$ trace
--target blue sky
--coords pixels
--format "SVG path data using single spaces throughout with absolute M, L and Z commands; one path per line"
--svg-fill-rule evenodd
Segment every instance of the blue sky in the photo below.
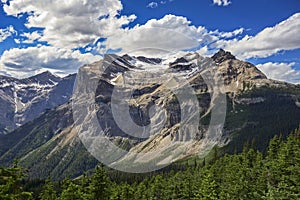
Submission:
M 0 74 L 18 77 L 24 77 L 39 73 L 46 70 L 62 75 L 76 72 L 81 65 L 97 61 L 106 53 L 116 52 L 123 53 L 132 52 L 149 56 L 158 56 L 153 52 L 149 52 L 143 49 L 138 51 L 135 49 L 150 47 L 174 52 L 191 50 L 196 51 L 205 56 L 210 56 L 220 48 L 230 51 L 239 58 L 253 63 L 271 78 L 300 84 L 300 0 L 184 0 L 78 0 L 61 1 L 57 0 L 43 0 L 39 1 L 31 0 L 1 0 L 0 17 Z

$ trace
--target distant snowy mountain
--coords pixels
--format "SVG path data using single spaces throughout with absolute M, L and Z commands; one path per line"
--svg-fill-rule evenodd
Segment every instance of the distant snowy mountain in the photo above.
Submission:
M 70 75 L 63 78 L 56 76 L 47 71 L 31 77 L 23 79 L 18 79 L 4 76 L 0 76 L 0 108 L 2 112 L 0 114 L 0 134 L 9 133 L 18 127 L 35 118 L 47 109 L 50 109 L 65 103 L 69 100 L 73 90 L 73 86 L 75 79 L 75 75 Z

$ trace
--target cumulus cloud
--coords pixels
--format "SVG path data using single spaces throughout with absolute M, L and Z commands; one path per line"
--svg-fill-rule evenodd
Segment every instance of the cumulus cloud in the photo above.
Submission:
M 266 74 L 268 78 L 272 79 L 279 80 L 287 82 L 296 83 L 300 83 L 300 71 L 294 69 L 293 66 L 295 66 L 296 63 L 295 62 L 289 63 L 276 63 L 269 62 L 262 64 L 258 64 L 257 67 L 259 69 L 264 73 Z
M 114 33 L 116 29 L 120 29 L 122 26 L 126 25 L 135 19 L 135 15 L 127 16 L 120 16 L 118 11 L 122 10 L 122 3 L 118 0 L 83 0 L 61 1 L 60 0 L 44 1 L 29 0 L 25 1 L 21 0 L 12 0 L 8 4 L 4 4 L 3 8 L 6 14 L 16 16 L 21 15 L 25 13 L 29 14 L 26 25 L 29 28 L 34 27 L 43 29 L 43 34 L 39 40 L 48 42 L 52 46 L 63 48 L 78 48 L 94 42 L 101 37 L 105 38 Z
M 33 31 L 35 32 L 28 33 L 30 32 L 21 34 L 21 36 L 26 38 L 26 40 L 23 40 L 22 43 L 26 43 L 28 44 L 32 43 L 40 38 L 41 38 L 41 36 L 39 32 L 37 31 Z
M 0 42 L 2 42 L 7 39 L 7 38 L 11 36 L 15 33 L 16 33 L 16 32 L 13 26 L 12 25 L 8 27 L 3 29 L 0 29 Z
M 20 39 L 14 38 L 14 42 L 17 44 L 20 44 L 21 43 Z
M 128 28 L 118 31 L 98 47 L 98 52 L 104 53 L 108 49 L 122 49 L 121 54 L 125 53 L 129 53 L 138 55 L 142 54 L 146 56 L 155 56 L 160 55 L 164 52 L 174 52 L 186 50 L 202 48 L 201 51 L 205 50 L 206 55 L 210 54 L 208 46 L 221 39 L 228 39 L 239 35 L 243 33 L 245 29 L 241 28 L 229 32 L 209 31 L 204 26 L 195 26 L 185 17 L 173 15 L 169 14 L 160 19 L 152 19 L 142 25 L 137 25 L 132 28 Z
M 95 56 L 89 53 L 83 54 L 78 51 L 65 50 L 54 47 L 46 46 L 42 46 L 38 47 L 30 47 L 22 49 L 16 48 L 11 49 L 4 52 L 0 58 L 0 73 L 16 77 L 24 77 L 28 76 L 33 75 L 40 71 L 48 70 L 63 74 L 75 73 L 79 67 L 85 64 L 92 63 L 102 58 L 99 56 Z
M 26 24 L 27 28 L 41 28 L 41 31 L 22 33 L 21 38 L 15 38 L 15 43 L 32 43 L 36 41 L 42 42 L 43 41 L 47 42 L 50 46 L 40 46 L 23 49 L 15 49 L 7 50 L 1 57 L 0 63 L 1 71 L 6 70 L 10 70 L 12 74 L 18 75 L 18 70 L 22 71 L 27 75 L 42 68 L 53 69 L 68 72 L 73 72 L 82 64 L 93 62 L 100 58 L 91 54 L 82 54 L 78 51 L 73 50 L 81 47 L 89 51 L 97 50 L 101 55 L 109 50 L 122 50 L 121 53 L 128 53 L 148 55 L 157 55 L 157 51 L 162 52 L 175 52 L 188 49 L 200 49 L 199 51 L 206 55 L 210 54 L 209 50 L 212 43 L 216 43 L 216 47 L 223 47 L 234 49 L 233 53 L 237 54 L 244 51 L 240 44 L 246 37 L 242 40 L 228 40 L 241 34 L 245 31 L 242 27 L 231 32 L 209 31 L 204 26 L 195 26 L 185 17 L 171 15 L 167 15 L 160 19 L 152 19 L 142 25 L 137 25 L 132 28 L 125 27 L 131 22 L 135 20 L 136 15 L 122 16 L 119 14 L 122 9 L 122 5 L 120 0 L 76 0 L 64 1 L 54 0 L 50 1 L 22 0 L 11 0 L 8 4 L 4 4 L 3 8 L 7 15 L 17 16 L 28 13 Z M 216 1 L 216 5 L 229 5 L 231 1 L 223 0 L 221 1 Z M 173 1 L 169 0 L 167 1 L 158 1 L 157 5 Z M 99 38 L 106 38 L 106 40 L 99 42 Z M 277 25 L 285 27 L 288 25 Z
M 222 32 L 216 31 L 216 35 L 220 38 L 232 38 L 242 34 L 244 32 L 244 28 L 240 28 L 238 29 L 237 29 L 231 32 Z
M 231 4 L 232 3 L 228 0 L 213 0 L 213 3 L 219 6 L 227 6 Z
M 160 5 L 164 5 L 168 3 L 169 2 L 173 2 L 173 0 L 168 0 L 170 1 L 164 0 L 160 0 L 162 1 L 158 1 L 156 2 L 154 1 L 149 3 L 146 7 L 149 8 L 156 8 Z
M 156 2 L 151 2 L 146 6 L 149 8 L 154 8 L 158 7 L 158 3 Z
M 200 26 L 198 27 L 191 25 L 191 22 L 187 18 L 179 16 L 171 15 L 166 15 L 161 19 L 157 20 L 155 19 L 149 20 L 146 24 L 142 25 L 137 25 L 130 29 L 125 29 L 108 38 L 106 42 L 105 41 L 106 48 L 113 49 L 122 49 L 122 52 L 137 52 L 137 50 L 143 48 L 144 53 L 146 49 L 150 50 L 153 49 L 167 51 L 177 51 L 194 48 L 199 46 L 199 44 L 207 44 L 217 39 L 217 37 L 210 34 L 204 27 Z
M 300 39 L 299 35 L 300 31 L 300 13 L 296 13 L 287 19 L 272 27 L 266 28 L 260 32 L 255 36 L 249 36 L 247 35 L 243 38 L 241 40 L 235 39 L 229 41 L 221 40 L 216 43 L 216 46 L 230 51 L 236 55 L 240 58 L 245 59 L 257 57 L 257 58 L 261 58 L 270 56 L 284 50 L 292 50 L 300 48 Z
M 214 55 L 209 51 L 207 46 L 205 46 L 201 48 L 196 52 L 203 56 L 205 56 L 210 57 Z
M 40 28 L 42 31 L 26 32 L 13 40 L 18 44 L 23 43 L 29 44 L 36 41 L 41 42 L 46 42 L 49 44 L 44 46 L 40 44 L 35 47 L 24 48 L 20 49 L 16 48 L 5 51 L 0 59 L 0 73 L 13 76 L 27 76 L 32 75 L 40 71 L 48 70 L 66 74 L 75 72 L 81 65 L 99 60 L 101 56 L 95 56 L 89 53 L 84 54 L 75 49 L 96 45 L 100 38 L 106 38 L 118 31 L 122 29 L 136 18 L 136 15 L 125 16 L 119 14 L 122 9 L 122 5 L 120 0 L 78 0 L 62 1 L 56 0 L 46 1 L 26 0 L 28 1 L 18 0 L 12 0 L 8 2 L 1 0 L 4 4 L 3 9 L 6 14 L 17 17 L 27 13 L 26 24 L 26 28 Z M 10 36 L 6 30 L 1 35 L 1 40 Z

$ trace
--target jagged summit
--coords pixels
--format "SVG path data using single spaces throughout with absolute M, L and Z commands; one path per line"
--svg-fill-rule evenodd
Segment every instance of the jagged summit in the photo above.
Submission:
M 212 56 L 212 59 L 217 63 L 221 63 L 226 60 L 235 59 L 237 58 L 234 56 L 229 52 L 222 49 L 220 49 L 217 53 Z
M 53 84 L 58 82 L 61 81 L 62 78 L 59 77 L 53 74 L 49 71 L 46 71 L 41 73 L 28 78 L 23 79 L 21 79 L 25 81 L 32 82 L 42 84 Z
M 75 76 L 71 75 L 63 78 L 57 76 L 48 71 L 43 72 L 34 76 L 22 79 L 13 78 L 13 77 L 0 76 L 0 109 L 3 111 L 0 115 L 0 135 L 4 133 L 8 133 L 38 116 L 47 109 L 53 108 L 67 102 L 72 94 L 74 82 L 75 82 Z
M 148 58 L 143 56 L 140 56 L 136 57 L 139 61 L 150 64 L 160 64 L 162 61 L 162 59 L 158 58 Z
M 254 65 L 248 62 L 243 61 L 238 59 L 233 55 L 229 52 L 221 49 L 215 54 L 211 58 L 215 61 L 218 66 L 218 70 L 221 75 L 222 73 L 222 78 L 224 82 L 227 92 L 238 93 L 246 88 L 251 90 L 254 86 L 256 87 L 260 87 L 267 84 L 273 84 L 273 82 L 267 78 L 267 76 L 262 72 Z

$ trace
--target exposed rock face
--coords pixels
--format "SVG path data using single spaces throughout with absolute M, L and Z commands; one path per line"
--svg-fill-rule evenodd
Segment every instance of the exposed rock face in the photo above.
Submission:
M 222 49 L 220 49 L 216 54 L 212 56 L 212 59 L 217 63 L 221 63 L 226 60 L 234 60 L 236 59 L 235 56 L 234 56 L 229 52 L 227 52 Z
M 244 91 L 250 89 L 257 86 L 258 87 L 265 85 L 269 82 L 271 85 L 271 81 L 267 79 L 267 77 L 259 70 L 252 64 L 247 62 L 241 61 L 235 58 L 230 52 L 226 52 L 222 49 L 211 58 L 217 63 L 219 74 L 223 77 L 224 83 L 226 87 L 226 91 L 235 93 L 242 90 Z
M 300 108 L 296 107 L 300 99 L 300 90 L 298 86 L 270 80 L 252 64 L 238 60 L 228 52 L 221 50 L 211 58 L 203 58 L 199 54 L 194 53 L 169 61 L 154 58 L 108 55 L 101 61 L 80 68 L 77 78 L 78 84 L 71 102 L 47 111 L 40 117 L 26 124 L 0 140 L 0 147 L 2 141 L 8 141 L 6 148 L 13 147 L 7 151 L 0 149 L 0 164 L 7 164 L 15 158 L 20 159 L 21 164 L 31 169 L 33 177 L 42 176 L 46 177 L 50 173 L 55 178 L 68 176 L 71 171 L 79 171 L 72 176 L 80 175 L 84 170 L 94 167 L 97 161 L 86 151 L 86 147 L 91 154 L 112 167 L 126 171 L 134 170 L 138 173 L 142 162 L 143 170 L 159 168 L 171 162 L 197 155 L 205 156 L 213 145 L 225 146 L 231 141 L 239 143 L 243 143 L 247 140 L 251 141 L 252 136 L 243 136 L 244 141 L 234 141 L 235 135 L 245 134 L 252 130 L 256 132 L 263 130 L 265 135 L 255 137 L 266 137 L 277 132 L 268 133 L 264 130 L 271 125 L 268 120 L 273 114 L 277 116 L 275 120 L 284 121 L 286 112 L 292 112 L 293 120 L 288 121 L 299 124 Z M 223 128 L 221 114 L 227 110 L 227 117 Z M 78 163 L 88 163 L 82 169 L 78 169 Z M 138 168 L 122 168 L 134 163 Z M 48 170 L 41 172 L 37 170 L 42 167 Z M 223 104 L 222 94 L 228 101 Z M 115 147 L 119 149 L 105 149 L 104 147 Z M 192 95 L 188 92 L 189 88 L 193 91 Z M 286 106 L 282 109 L 276 105 Z M 192 98 L 196 97 L 196 104 Z M 220 105 L 225 105 L 225 110 Z M 26 138 L 22 133 L 26 133 Z
M 29 78 L 23 79 L 18 79 L 2 76 L 0 78 L 0 104 L 3 112 L 0 113 L 0 134 L 7 133 L 22 125 L 38 116 L 47 109 L 50 109 L 65 103 L 69 100 L 72 93 L 75 79 L 76 75 L 70 75 L 64 78 L 62 78 L 55 76 L 49 72 L 45 72 Z
M 138 56 L 137 59 L 142 62 L 150 64 L 158 64 L 162 62 L 162 59 L 158 58 L 147 58 L 142 56 Z
M 109 54 L 100 65 L 96 64 L 82 68 L 78 76 L 83 84 L 77 88 L 79 92 L 74 96 L 75 103 L 80 109 L 72 111 L 86 114 L 79 117 L 83 117 L 78 124 L 84 123 L 89 120 L 99 122 L 98 124 L 88 123 L 84 126 L 84 131 L 79 134 L 81 138 L 91 144 L 90 138 L 101 137 L 113 138 L 118 137 L 127 138 L 133 145 L 129 152 L 125 152 L 115 157 L 122 158 L 113 160 L 102 155 L 92 154 L 105 162 L 109 159 L 108 165 L 115 168 L 121 167 L 124 171 L 123 166 L 128 166 L 128 163 L 135 163 L 138 167 L 133 169 L 137 172 L 140 168 L 139 163 L 148 163 L 151 169 L 153 163 L 162 165 L 203 152 L 208 151 L 211 146 L 224 144 L 229 141 L 223 133 L 221 114 L 217 117 L 219 121 L 214 123 L 213 127 L 208 124 L 187 125 L 182 122 L 187 120 L 182 112 L 189 109 L 189 116 L 198 116 L 197 120 L 193 118 L 191 120 L 199 121 L 200 116 L 204 117 L 212 114 L 214 109 L 222 102 L 216 92 L 221 89 L 224 95 L 228 93 L 238 94 L 245 90 L 246 85 L 250 85 L 248 90 L 265 85 L 270 81 L 254 65 L 236 59 L 229 53 L 222 50 L 211 58 L 204 58 L 197 54 L 189 54 L 184 57 L 176 59 L 162 67 L 160 62 L 149 62 L 149 59 L 134 58 L 129 56 L 117 57 Z M 196 103 L 191 100 L 191 96 L 182 100 L 179 93 L 175 94 L 174 90 L 182 92 L 188 90 L 187 85 L 191 86 L 197 99 Z M 97 106 L 85 108 L 83 102 L 87 101 L 92 104 L 88 99 L 92 96 L 96 96 Z M 109 144 L 105 143 L 100 146 L 88 146 L 90 152 L 102 151 L 107 152 L 103 147 Z M 173 90 L 166 86 L 174 77 L 178 79 L 177 84 L 171 86 Z M 87 82 L 96 76 L 100 81 L 92 83 L 90 87 L 85 86 Z M 144 65 L 135 66 L 136 61 L 144 60 Z M 193 111 L 197 110 L 194 104 L 200 104 L 199 113 Z M 157 68 L 157 71 L 148 72 L 146 66 L 153 69 Z M 100 69 L 97 74 L 90 74 L 96 68 Z M 120 94 L 114 102 L 113 94 L 115 93 Z M 94 119 L 90 113 L 97 113 L 97 119 Z M 127 65 L 125 61 L 119 60 L 126 58 L 131 65 Z M 226 104 L 222 111 L 221 107 L 218 112 L 226 112 Z M 151 114 L 153 107 L 160 108 Z M 114 104 L 118 110 L 114 113 Z M 225 84 L 217 85 L 218 81 Z M 128 115 L 123 114 L 129 110 Z M 163 75 L 158 73 L 163 70 Z M 117 121 L 118 115 L 121 120 Z M 139 127 L 144 127 L 142 131 Z M 181 151 L 177 149 L 186 149 Z

